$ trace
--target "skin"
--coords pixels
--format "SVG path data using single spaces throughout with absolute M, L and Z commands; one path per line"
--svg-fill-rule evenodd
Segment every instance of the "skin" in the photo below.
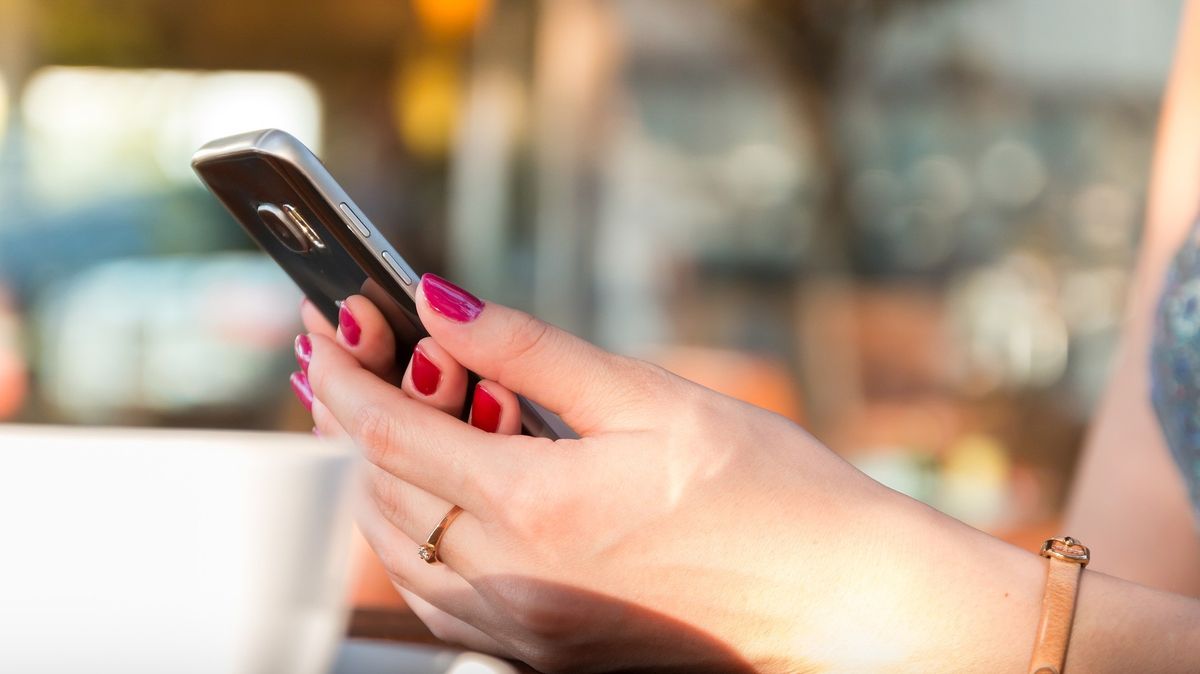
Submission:
M 1092 568 L 1160 589 L 1200 598 L 1200 536 L 1179 469 L 1169 454 L 1149 400 L 1150 383 L 1147 365 L 1152 334 L 1153 316 L 1169 262 L 1188 233 L 1200 199 L 1200 8 L 1193 2 L 1186 11 L 1176 60 L 1165 99 L 1153 169 L 1146 229 L 1136 279 L 1130 298 L 1125 334 L 1112 380 L 1095 417 L 1067 510 L 1065 529 L 1097 551 Z M 1169 554 L 1157 554 L 1168 540 Z
M 315 394 L 314 417 L 323 435 L 349 434 L 367 459 L 359 526 L 419 615 L 441 639 L 521 659 L 545 671 L 602 671 L 643 668 L 689 671 L 1021 671 L 1032 648 L 1046 562 L 883 487 L 849 465 L 786 419 L 707 390 L 640 361 L 615 356 L 512 309 L 490 303 L 470 324 L 450 321 L 429 307 L 422 284 L 416 304 L 432 337 L 421 346 L 444 374 L 436 392 L 427 398 L 414 389 L 407 369 L 397 389 L 376 350 L 390 348 L 382 318 L 363 297 L 348 302 L 365 336 L 353 347 L 305 312 L 315 329 L 308 376 Z M 1179 646 L 1200 641 L 1200 602 L 1085 571 L 1070 664 L 1075 671 L 1197 671 L 1200 653 Z M 518 435 L 512 391 L 519 391 L 554 408 L 584 439 L 555 442 Z M 455 418 L 465 391 L 464 364 L 482 375 L 489 390 L 503 398 L 502 433 L 487 434 Z M 441 544 L 443 565 L 425 565 L 414 550 L 453 502 L 465 509 Z
M 360 296 L 346 301 L 364 335 L 352 346 L 309 305 L 301 309 L 314 346 L 308 376 L 315 394 L 314 418 L 322 435 L 351 435 L 365 458 L 359 525 L 397 587 L 434 633 L 445 640 L 527 661 L 542 671 L 646 670 L 800 672 L 1020 672 L 1026 669 L 1041 606 L 1046 560 L 999 541 L 873 482 L 784 418 L 717 394 L 643 362 L 613 355 L 512 309 L 489 303 L 471 323 L 449 321 L 430 308 L 421 289 L 416 304 L 431 337 L 420 346 L 442 372 L 436 392 L 425 397 L 394 361 L 394 344 L 379 312 Z M 1178 470 L 1171 461 L 1146 398 L 1150 321 L 1166 264 L 1188 229 L 1200 192 L 1200 14 L 1189 9 L 1161 125 L 1147 231 L 1122 355 L 1089 440 L 1068 511 L 1067 531 L 1091 545 L 1095 561 L 1082 575 L 1067 672 L 1197 672 L 1200 664 L 1200 540 Z M 557 442 L 520 436 L 515 390 L 562 414 L 583 439 Z M 467 391 L 464 365 L 478 373 L 503 408 L 499 432 L 490 435 L 456 419 Z M 441 543 L 442 564 L 426 565 L 415 549 L 453 503 L 465 509 Z

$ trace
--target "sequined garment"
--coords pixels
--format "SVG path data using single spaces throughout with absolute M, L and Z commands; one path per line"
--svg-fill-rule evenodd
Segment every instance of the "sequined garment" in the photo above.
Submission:
M 1169 447 L 1187 482 L 1193 507 L 1200 515 L 1200 222 L 1196 222 L 1188 238 L 1177 253 L 1169 269 L 1156 315 L 1151 358 L 1151 394 L 1154 407 Z

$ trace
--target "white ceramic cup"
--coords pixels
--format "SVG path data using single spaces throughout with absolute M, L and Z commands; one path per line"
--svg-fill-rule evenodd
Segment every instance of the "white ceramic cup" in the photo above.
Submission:
M 352 452 L 306 435 L 190 431 L 73 429 L 0 425 L 0 671 L 25 674 L 80 672 L 99 674 L 313 674 L 326 671 L 345 627 L 348 538 L 351 524 L 346 502 Z

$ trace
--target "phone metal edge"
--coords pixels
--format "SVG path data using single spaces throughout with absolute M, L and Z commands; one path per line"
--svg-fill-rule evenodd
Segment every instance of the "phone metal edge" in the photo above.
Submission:
M 316 155 L 293 135 L 278 129 L 262 129 L 217 139 L 205 144 L 193 154 L 191 165 L 195 171 L 201 164 L 248 153 L 270 156 L 288 163 L 297 168 L 311 181 L 314 187 L 331 205 L 345 203 L 371 233 L 365 237 L 359 234 L 356 227 L 336 208 L 342 221 L 362 243 L 368 247 L 384 267 L 389 267 L 383 256 L 384 251 L 391 253 L 413 281 L 410 285 L 397 278 L 397 283 L 414 302 L 419 277 L 405 258 L 396 251 L 383 248 L 376 243 L 386 239 L 365 213 L 348 195 Z M 556 414 L 523 396 L 517 395 L 523 424 L 537 435 L 559 439 L 578 439 L 579 435 Z
M 411 282 L 406 282 L 389 269 L 388 271 L 407 295 L 414 300 L 419 277 L 403 255 L 380 245 L 386 239 L 365 213 L 344 190 L 314 153 L 291 134 L 277 129 L 262 129 L 210 141 L 194 153 L 191 162 L 194 171 L 202 164 L 246 154 L 255 154 L 269 156 L 285 162 L 300 170 L 326 201 L 338 212 L 338 216 L 360 242 L 367 247 L 386 270 L 390 266 L 383 256 L 385 252 L 397 262 Z M 369 231 L 367 236 L 362 236 L 337 206 L 344 203 Z

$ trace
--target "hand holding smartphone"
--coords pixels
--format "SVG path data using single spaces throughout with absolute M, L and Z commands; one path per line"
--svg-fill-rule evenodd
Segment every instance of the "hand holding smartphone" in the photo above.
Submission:
M 215 195 L 249 235 L 285 271 L 334 326 L 337 322 L 338 302 L 358 293 L 365 296 L 379 308 L 395 334 L 397 363 L 408 361 L 416 344 L 427 335 L 416 311 L 415 294 L 420 277 L 346 194 L 315 155 L 296 138 L 280 130 L 270 129 L 240 134 L 210 142 L 195 153 L 191 165 L 203 183 Z M 577 437 L 556 415 L 521 397 L 522 427 L 526 434 L 554 438 Z

